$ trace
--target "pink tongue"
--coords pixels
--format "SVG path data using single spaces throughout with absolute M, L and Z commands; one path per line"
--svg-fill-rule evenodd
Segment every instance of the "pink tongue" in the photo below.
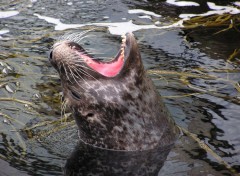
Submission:
M 112 63 L 100 63 L 96 62 L 89 57 L 85 55 L 81 55 L 82 58 L 86 60 L 85 61 L 89 67 L 93 69 L 99 73 L 107 77 L 113 77 L 117 75 L 120 71 L 122 67 L 123 63 L 123 57 L 120 55 L 118 59 L 116 59 L 118 60 Z

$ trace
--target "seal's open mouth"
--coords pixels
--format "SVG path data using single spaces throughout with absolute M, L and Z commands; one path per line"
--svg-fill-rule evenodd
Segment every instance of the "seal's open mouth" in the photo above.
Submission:
M 85 50 L 74 43 L 69 43 L 69 47 L 82 59 L 83 59 L 86 64 L 92 69 L 100 74 L 101 74 L 107 77 L 113 77 L 117 75 L 120 71 L 122 68 L 124 64 L 124 52 L 126 44 L 126 35 L 122 36 L 122 42 L 121 47 L 117 55 L 110 61 L 106 62 L 97 60 L 88 55 Z

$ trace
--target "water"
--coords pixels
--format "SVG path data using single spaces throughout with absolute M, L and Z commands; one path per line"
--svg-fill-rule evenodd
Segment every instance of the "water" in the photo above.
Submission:
M 227 62 L 228 57 L 232 54 L 234 50 L 240 48 L 239 33 L 232 30 L 217 34 L 220 28 L 181 29 L 182 23 L 189 14 L 195 14 L 204 15 L 210 13 L 220 13 L 227 12 L 236 14 L 239 10 L 239 2 L 231 1 L 214 1 L 215 4 L 204 1 L 192 2 L 195 6 L 177 6 L 162 1 L 92 0 L 94 1 L 57 0 L 27 1 L 22 0 L 18 1 L 0 1 L 0 98 L 14 98 L 31 102 L 34 106 L 19 102 L 0 99 L 0 161 L 0 175 L 53 175 L 61 175 L 64 164 L 77 143 L 76 127 L 72 123 L 63 130 L 51 134 L 49 138 L 39 139 L 31 139 L 19 131 L 38 122 L 43 122 L 57 120 L 61 117 L 60 95 L 61 89 L 59 80 L 55 71 L 48 61 L 46 53 L 58 37 L 68 32 L 78 32 L 97 27 L 95 31 L 89 33 L 90 36 L 82 41 L 82 45 L 99 58 L 104 59 L 114 56 L 120 46 L 121 40 L 120 35 L 130 30 L 136 35 L 146 70 L 158 69 L 162 71 L 160 76 L 151 75 L 174 119 L 178 125 L 187 129 L 205 143 L 223 160 L 236 170 L 240 172 L 240 144 L 239 129 L 240 123 L 239 114 L 240 106 L 238 86 L 240 74 L 239 61 L 239 55 L 231 62 Z M 169 155 L 158 175 L 162 176 L 169 175 L 235 175 L 228 169 L 209 153 L 202 149 L 190 136 L 182 136 Z M 43 130 L 47 127 L 43 126 L 39 130 Z M 46 130 L 52 129 L 51 124 Z M 184 72 L 188 75 L 179 74 Z M 189 77 L 189 73 L 194 75 Z

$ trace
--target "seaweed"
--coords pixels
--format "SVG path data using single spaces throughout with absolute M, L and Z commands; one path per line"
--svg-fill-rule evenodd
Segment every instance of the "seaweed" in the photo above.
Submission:
M 188 20 L 184 20 L 183 24 L 185 29 L 190 29 L 202 27 L 207 28 L 216 28 L 216 27 L 220 28 L 224 28 L 215 33 L 216 34 L 232 29 L 237 30 L 235 31 L 240 32 L 240 14 L 232 14 L 227 13 L 223 14 L 216 14 L 208 16 L 201 16 L 193 17 Z

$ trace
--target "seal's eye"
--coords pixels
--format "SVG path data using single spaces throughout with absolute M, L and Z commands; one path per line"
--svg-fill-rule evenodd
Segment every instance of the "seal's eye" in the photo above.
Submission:
M 77 92 L 73 91 L 71 91 L 71 94 L 74 99 L 79 100 L 81 99 L 81 97 Z

